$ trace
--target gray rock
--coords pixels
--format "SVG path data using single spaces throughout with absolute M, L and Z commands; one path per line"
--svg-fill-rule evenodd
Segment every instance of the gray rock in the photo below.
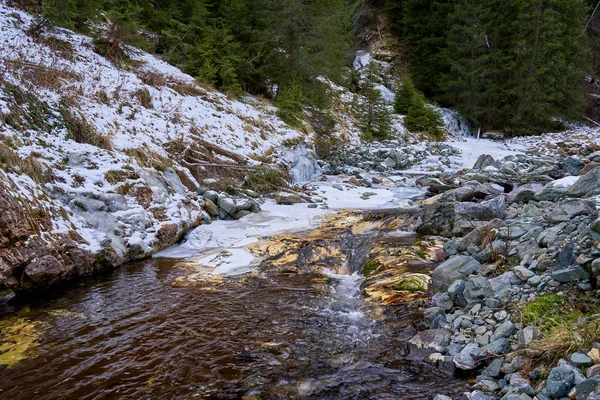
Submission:
M 565 245 L 559 254 L 557 258 L 557 269 L 564 269 L 574 264 L 576 259 L 575 248 L 576 250 L 576 243 L 570 242 Z
M 534 273 L 528 269 L 520 265 L 515 267 L 514 267 L 512 271 L 514 272 L 517 277 L 523 281 L 528 281 L 531 277 L 535 276 L 535 273 Z
M 510 346 L 509 340 L 505 338 L 502 338 L 497 340 L 493 341 L 488 345 L 483 348 L 482 352 L 489 353 L 495 355 L 505 354 L 509 349 L 509 344 Z
M 432 297 L 432 299 L 431 304 L 435 307 L 437 307 L 445 311 L 450 311 L 452 308 L 454 303 L 453 300 L 447 292 L 443 292 L 441 293 L 435 293 Z
M 291 193 L 280 192 L 277 196 L 276 199 L 278 203 L 279 204 L 286 205 L 290 205 L 297 204 L 302 202 L 302 198 L 299 195 Z
M 432 279 L 433 289 L 435 292 L 446 291 L 453 282 L 460 279 L 464 279 L 478 270 L 482 265 L 472 257 L 468 256 L 454 256 L 449 259 L 435 268 L 432 274 Z
M 534 199 L 536 194 L 542 191 L 543 187 L 540 183 L 531 183 L 530 184 L 526 184 L 519 187 L 508 194 L 507 195 L 507 201 L 509 204 L 521 202 L 527 202 Z
M 494 341 L 503 338 L 507 338 L 511 336 L 514 332 L 515 331 L 515 327 L 513 323 L 509 320 L 507 321 L 506 321 L 501 324 L 496 328 L 492 337 L 492 341 Z
M 558 270 L 558 269 L 553 272 L 551 278 L 561 283 L 576 282 L 588 278 L 587 272 L 580 266 L 574 266 Z
M 513 358 L 511 362 L 509 363 L 504 364 L 501 369 L 501 372 L 505 374 L 510 374 L 514 373 L 523 369 L 525 365 L 526 359 L 522 356 L 517 355 Z
M 507 292 L 511 289 L 511 281 L 514 275 L 511 271 L 494 278 L 488 280 L 484 288 L 485 297 L 499 299 Z
M 501 369 L 503 364 L 502 360 L 498 358 L 496 358 L 486 367 L 482 373 L 483 376 L 487 376 L 495 378 L 499 377 L 501 373 Z
M 575 376 L 573 371 L 563 367 L 557 367 L 552 369 L 548 377 L 547 383 L 545 391 L 547 395 L 551 397 L 555 397 L 559 398 L 566 395 L 570 390 L 573 385 Z
M 495 162 L 494 158 L 492 156 L 485 154 L 481 154 L 474 165 L 472 169 L 475 170 L 480 170 L 485 168 L 489 166 L 494 166 Z
M 447 396 L 438 394 L 438 395 L 435 396 L 433 400 L 451 400 L 453 399 Z
M 477 276 L 469 279 L 465 284 L 465 288 L 463 293 L 466 301 L 469 303 L 475 300 L 481 300 L 485 297 L 484 294 L 484 287 L 487 282 L 487 278 L 481 276 Z
M 585 162 L 581 159 L 576 157 L 568 157 L 562 164 L 562 169 L 569 175 L 574 176 L 578 175 L 585 166 Z
M 453 237 L 452 232 L 454 228 L 455 214 L 455 205 L 451 202 L 434 202 L 436 203 L 424 205 L 421 216 L 421 222 L 416 231 L 421 235 L 438 235 L 448 237 Z
M 592 379 L 588 379 L 580 383 L 576 387 L 576 400 L 589 400 L 592 395 L 595 395 L 595 392 L 600 394 L 600 378 L 594 378 Z
M 468 304 L 464 296 L 465 282 L 459 279 L 453 282 L 449 287 L 447 293 L 454 304 L 461 307 L 464 307 Z
M 456 204 L 455 209 L 456 214 L 472 218 L 477 220 L 486 221 L 496 218 L 503 219 L 505 215 L 506 207 L 506 201 L 504 196 L 500 195 L 491 200 L 486 201 L 479 203 L 473 203 L 465 202 Z
M 600 168 L 595 168 L 579 178 L 568 190 L 567 193 L 570 197 L 583 197 L 596 191 L 600 188 Z
M 462 370 L 471 370 L 475 368 L 478 364 L 476 360 L 480 355 L 481 351 L 478 345 L 473 343 L 470 343 L 463 348 L 460 352 L 453 357 L 453 361 L 456 367 Z
M 591 358 L 586 355 L 585 354 L 576 352 L 576 353 L 571 354 L 569 357 L 569 361 L 576 367 L 587 367 L 593 364 Z
M 220 209 L 224 211 L 227 215 L 233 216 L 235 215 L 237 211 L 237 207 L 235 202 L 232 199 L 228 198 L 223 198 L 218 204 Z
M 539 336 L 539 332 L 536 328 L 529 326 L 527 326 L 518 332 L 517 337 L 519 344 L 526 346 Z

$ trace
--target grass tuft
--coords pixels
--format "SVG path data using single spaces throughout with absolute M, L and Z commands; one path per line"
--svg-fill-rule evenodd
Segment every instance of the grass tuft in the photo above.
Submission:
M 249 171 L 247 175 L 245 184 L 247 188 L 258 193 L 267 193 L 274 192 L 280 189 L 288 186 L 281 172 L 273 168 L 265 167 L 259 167 Z

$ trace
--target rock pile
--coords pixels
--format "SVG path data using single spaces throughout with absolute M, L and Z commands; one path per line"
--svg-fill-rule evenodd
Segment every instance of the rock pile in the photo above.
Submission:
M 440 179 L 422 178 L 417 183 L 428 188 L 432 197 L 424 201 L 419 234 L 446 236 L 444 249 L 449 258 L 435 269 L 432 276 L 434 293 L 430 307 L 424 310 L 425 319 L 430 329 L 418 333 L 411 341 L 411 356 L 451 371 L 467 371 L 476 375 L 476 381 L 467 397 L 471 399 L 540 400 L 563 398 L 582 399 L 600 399 L 600 343 L 595 343 L 593 348 L 578 349 L 556 365 L 539 365 L 532 372 L 524 373 L 531 343 L 544 336 L 535 323 L 525 324 L 520 314 L 521 308 L 542 296 L 552 294 L 573 298 L 594 298 L 600 295 L 598 289 L 600 270 L 600 222 L 597 211 L 597 197 L 600 193 L 600 169 L 592 160 L 573 157 L 536 157 L 520 155 L 497 161 L 489 156 L 481 156 L 473 169 L 443 175 Z

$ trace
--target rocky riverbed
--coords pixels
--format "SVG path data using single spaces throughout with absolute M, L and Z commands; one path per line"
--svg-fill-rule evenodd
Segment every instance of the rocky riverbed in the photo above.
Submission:
M 438 179 L 426 177 L 418 180 L 417 184 L 429 188 L 429 198 L 423 202 L 422 218 L 417 231 L 423 235 L 438 235 L 447 238 L 444 249 L 448 259 L 432 272 L 433 297 L 430 306 L 423 311 L 428 328 L 418 333 L 411 340 L 413 357 L 472 379 L 471 392 L 465 395 L 472 400 L 498 399 L 513 400 L 570 398 L 575 399 L 600 399 L 600 310 L 598 306 L 600 263 L 600 220 L 596 211 L 600 192 L 599 152 L 584 157 L 515 155 L 498 160 L 486 155 L 480 156 L 473 168 L 442 174 Z M 436 400 L 449 399 L 441 394 Z

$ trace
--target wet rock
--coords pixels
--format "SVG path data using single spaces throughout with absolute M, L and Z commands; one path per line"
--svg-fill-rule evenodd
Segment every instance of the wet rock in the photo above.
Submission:
M 446 291 L 453 282 L 460 279 L 464 279 L 471 274 L 478 270 L 482 265 L 472 257 L 468 256 L 453 256 L 445 262 L 436 267 L 432 274 L 433 289 L 435 292 Z
M 472 169 L 475 170 L 480 170 L 485 168 L 489 166 L 494 166 L 495 162 L 494 158 L 491 156 L 486 154 L 482 154 L 476 161 Z
M 62 272 L 62 267 L 60 262 L 54 257 L 50 255 L 47 255 L 35 260 L 28 265 L 27 266 L 24 271 L 27 276 L 34 282 L 38 284 L 50 284 L 54 283 L 60 279 Z
M 575 376 L 572 370 L 562 367 L 557 367 L 552 369 L 548 377 L 547 383 L 545 391 L 547 395 L 551 397 L 555 397 L 559 398 L 566 395 L 570 390 L 573 385 Z
M 422 361 L 424 358 L 433 353 L 440 353 L 447 347 L 450 342 L 451 331 L 447 329 L 430 329 L 418 333 L 408 341 L 409 345 L 409 355 L 408 359 L 415 361 Z
M 161 226 L 156 234 L 157 243 L 155 247 L 158 249 L 163 249 L 171 246 L 176 243 L 179 237 L 179 228 L 178 224 L 174 223 L 170 223 Z
M 460 203 L 456 204 L 455 209 L 456 214 L 482 221 L 488 221 L 497 218 L 504 219 L 506 208 L 506 202 L 504 196 L 497 196 L 496 198 L 479 203 Z
M 423 207 L 421 218 L 421 222 L 417 229 L 417 233 L 421 235 L 438 235 L 448 237 L 452 237 L 452 231 L 454 228 L 455 212 L 454 203 L 436 202 L 432 204 L 428 204 Z

